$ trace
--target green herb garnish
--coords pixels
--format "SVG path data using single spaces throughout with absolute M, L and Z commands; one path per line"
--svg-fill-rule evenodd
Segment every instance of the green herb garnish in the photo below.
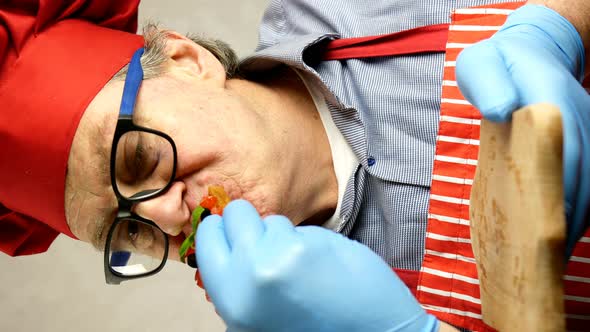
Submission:
M 190 235 L 185 238 L 179 249 L 179 254 L 181 262 L 185 263 L 186 258 L 187 254 L 190 249 L 195 249 L 195 241 L 194 241 L 198 226 L 201 220 L 201 215 L 206 209 L 198 205 L 192 213 L 192 231 Z

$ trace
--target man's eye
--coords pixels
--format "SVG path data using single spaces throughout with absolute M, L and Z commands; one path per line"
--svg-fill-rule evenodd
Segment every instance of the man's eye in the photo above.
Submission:
M 129 221 L 127 227 L 127 234 L 129 239 L 131 243 L 135 243 L 136 242 L 138 237 L 139 237 L 139 226 L 137 222 L 135 221 Z
M 127 166 L 129 173 L 134 179 L 138 180 L 142 178 L 142 172 L 143 174 L 146 162 L 146 152 L 143 141 L 141 138 L 142 135 L 138 135 L 139 139 L 131 144 L 129 148 L 130 152 L 127 158 Z
M 139 180 L 143 178 L 145 174 L 146 156 L 146 152 L 144 147 L 140 142 L 135 146 L 135 150 L 132 156 L 131 164 L 130 166 L 131 174 L 133 174 L 135 179 Z
M 134 133 L 125 134 L 129 137 L 123 137 L 125 140 L 122 153 L 118 157 L 123 159 L 123 170 L 121 171 L 120 178 L 127 183 L 132 184 L 148 179 L 157 166 L 157 148 L 150 139 L 149 134 L 136 132 Z
M 164 188 L 171 179 L 174 171 L 174 154 L 173 145 L 165 138 L 152 133 L 140 131 L 132 131 L 125 134 L 119 139 L 116 152 L 115 169 L 116 186 L 120 193 L 125 197 L 130 197 L 143 191 Z
M 153 246 L 155 242 L 156 229 L 152 226 L 145 224 L 137 222 L 131 222 L 128 228 L 128 232 L 129 240 L 131 244 L 137 251 L 142 252 Z
M 127 222 L 126 234 L 127 232 L 127 242 L 136 250 L 143 250 L 153 245 L 154 241 L 154 230 L 152 226 L 135 221 L 131 220 Z

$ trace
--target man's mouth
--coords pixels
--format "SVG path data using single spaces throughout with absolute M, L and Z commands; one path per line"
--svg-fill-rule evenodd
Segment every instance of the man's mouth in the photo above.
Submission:
M 185 262 L 190 266 L 194 268 L 198 267 L 195 257 L 195 236 L 200 222 L 206 217 L 211 214 L 215 214 L 222 215 L 224 207 L 229 203 L 230 199 L 222 186 L 209 186 L 208 191 L 208 195 L 202 198 L 200 203 L 192 212 L 191 216 L 190 229 L 187 229 L 188 225 L 183 229 L 183 233 L 188 234 L 182 243 L 179 249 L 179 254 L 181 262 Z

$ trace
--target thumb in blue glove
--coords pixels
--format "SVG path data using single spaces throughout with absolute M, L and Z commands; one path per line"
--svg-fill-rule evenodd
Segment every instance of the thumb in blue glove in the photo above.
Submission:
M 513 12 L 499 31 L 491 38 L 466 49 L 458 56 L 456 67 L 456 75 L 459 88 L 468 101 L 478 108 L 484 117 L 493 121 L 506 121 L 510 119 L 512 112 L 523 106 L 544 102 L 558 106 L 561 112 L 564 137 L 563 146 L 563 177 L 567 225 L 567 240 L 566 257 L 570 256 L 576 243 L 583 234 L 590 223 L 590 97 L 581 84 L 584 72 L 584 48 L 579 34 L 570 23 L 556 12 L 546 7 L 534 5 L 526 5 Z
M 336 331 L 341 332 L 360 331 L 438 331 L 438 321 L 422 309 L 408 289 L 382 259 L 365 246 L 326 229 L 312 226 L 295 228 L 287 218 L 280 216 L 272 216 L 262 219 L 251 204 L 242 200 L 232 202 L 225 208 L 223 218 L 215 215 L 207 217 L 199 227 L 196 253 L 203 282 L 218 312 L 227 325 L 229 331 Z

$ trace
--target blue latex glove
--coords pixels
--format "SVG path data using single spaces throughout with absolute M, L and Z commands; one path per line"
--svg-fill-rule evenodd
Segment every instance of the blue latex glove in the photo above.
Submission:
M 457 59 L 456 71 L 458 85 L 466 99 L 479 109 L 484 117 L 493 121 L 508 121 L 511 117 L 511 113 L 522 106 L 543 102 L 551 103 L 559 107 L 562 116 L 564 143 L 563 177 L 567 226 L 567 240 L 566 257 L 570 256 L 574 246 L 588 226 L 590 215 L 590 97 L 581 84 L 584 73 L 584 48 L 579 33 L 567 20 L 551 9 L 542 6 L 525 5 L 510 15 L 504 25 L 492 38 L 465 49 Z
M 336 331 L 340 332 L 403 331 L 414 332 L 438 330 L 438 321 L 422 309 L 409 290 L 382 259 L 365 246 L 326 229 L 312 226 L 294 227 L 288 219 L 282 216 L 272 216 L 262 219 L 252 205 L 246 201 L 238 200 L 230 203 L 224 210 L 223 219 L 216 215 L 208 216 L 198 228 L 196 253 L 203 283 L 217 311 L 228 326 L 228 331 L 280 332 L 285 331 Z

